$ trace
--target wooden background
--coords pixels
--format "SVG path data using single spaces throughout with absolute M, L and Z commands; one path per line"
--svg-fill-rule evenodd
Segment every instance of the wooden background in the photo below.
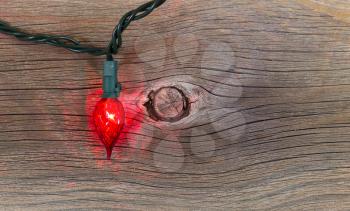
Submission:
M 62 49 L 18 41 L 5 35 L 0 35 L 0 210 L 260 210 L 350 210 L 350 1 L 330 0 L 210 0 L 171 0 L 150 16 L 133 24 L 124 35 L 124 46 L 118 57 L 121 63 L 120 77 L 124 90 L 121 98 L 127 110 L 128 124 L 118 145 L 115 149 L 112 161 L 106 161 L 103 148 L 96 139 L 89 118 L 101 86 L 101 70 L 103 58 L 71 53 Z M 72 35 L 85 43 L 102 47 L 108 42 L 112 29 L 121 15 L 145 1 L 139 0 L 122 1 L 68 0 L 0 0 L 0 18 L 31 32 Z M 191 102 L 190 116 L 172 123 L 151 120 L 143 104 L 147 102 L 149 93 L 167 85 L 182 89 Z

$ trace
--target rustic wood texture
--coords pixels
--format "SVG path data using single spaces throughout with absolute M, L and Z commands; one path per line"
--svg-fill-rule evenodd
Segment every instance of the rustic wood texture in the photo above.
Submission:
M 100 93 L 102 58 L 71 53 L 63 49 L 23 42 L 0 34 L 0 210 L 264 210 L 350 210 L 350 2 L 334 0 L 228 0 L 170 0 L 149 17 L 132 24 L 125 34 L 124 45 L 118 57 L 121 63 L 120 78 L 124 89 L 121 98 L 127 110 L 128 124 L 110 162 L 106 161 L 103 147 L 95 138 L 89 115 Z M 121 1 L 69 0 L 0 0 L 0 18 L 24 29 L 35 32 L 71 35 L 89 44 L 103 47 L 109 41 L 112 28 L 122 14 L 144 2 L 140 0 Z M 176 122 L 156 121 L 150 118 L 144 105 L 148 100 L 148 94 L 160 88 L 175 86 L 185 93 L 190 103 L 190 115 Z

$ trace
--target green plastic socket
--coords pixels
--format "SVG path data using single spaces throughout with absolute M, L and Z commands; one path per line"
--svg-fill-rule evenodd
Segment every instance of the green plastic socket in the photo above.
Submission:
M 116 61 L 110 60 L 112 61 L 108 60 L 104 62 L 103 81 L 103 98 L 118 98 L 121 90 L 121 86 L 119 82 L 118 81 L 118 64 Z

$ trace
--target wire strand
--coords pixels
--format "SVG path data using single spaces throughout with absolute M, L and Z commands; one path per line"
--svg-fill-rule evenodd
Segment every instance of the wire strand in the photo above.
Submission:
M 163 4 L 167 0 L 153 0 L 142 5 L 135 9 L 128 12 L 121 18 L 119 22 L 115 27 L 112 33 L 112 37 L 109 43 L 106 48 L 101 48 L 83 45 L 77 40 L 69 36 L 54 35 L 42 34 L 31 34 L 24 31 L 5 22 L 0 20 L 0 33 L 16 37 L 18 39 L 24 41 L 28 41 L 41 44 L 46 44 L 67 49 L 73 52 L 80 53 L 87 53 L 96 56 L 107 55 L 107 59 L 109 60 L 113 59 L 112 55 L 117 54 L 119 49 L 122 45 L 122 34 L 133 21 L 139 20 L 145 17 L 150 14 L 154 10 Z

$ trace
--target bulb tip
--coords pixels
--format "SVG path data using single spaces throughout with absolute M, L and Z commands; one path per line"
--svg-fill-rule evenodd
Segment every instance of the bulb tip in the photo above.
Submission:
M 107 160 L 111 160 L 112 150 L 112 148 L 106 148 L 107 158 Z

